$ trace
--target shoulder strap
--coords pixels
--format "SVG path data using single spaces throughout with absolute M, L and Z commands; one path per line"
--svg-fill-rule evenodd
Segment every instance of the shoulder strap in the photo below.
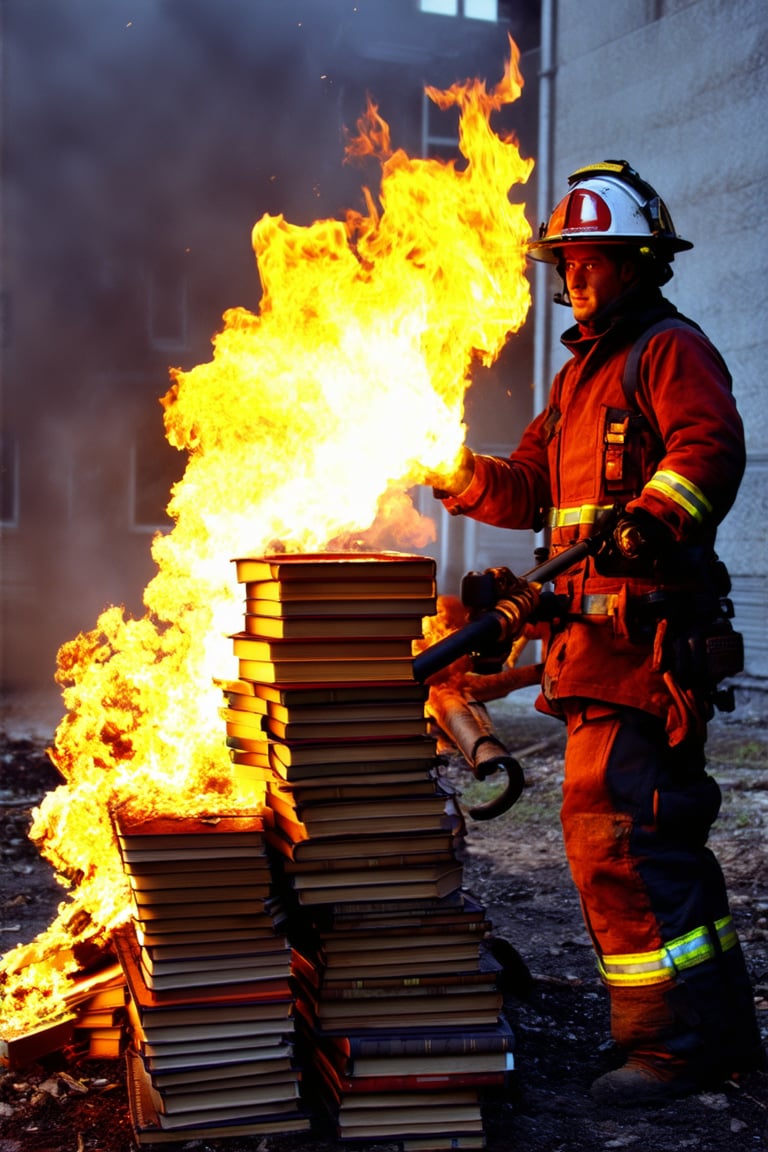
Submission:
M 699 330 L 697 325 L 674 316 L 668 316 L 653 324 L 640 334 L 630 349 L 625 364 L 622 382 L 623 390 L 629 407 L 637 410 L 636 397 L 639 385 L 639 366 L 642 355 L 650 339 L 656 334 L 671 328 L 684 327 L 693 327 Z

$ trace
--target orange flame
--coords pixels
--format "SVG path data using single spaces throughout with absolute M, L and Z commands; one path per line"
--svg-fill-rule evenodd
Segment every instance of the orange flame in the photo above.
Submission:
M 57 677 L 67 712 L 55 735 L 52 755 L 65 780 L 37 809 L 31 836 L 73 889 L 55 921 L 33 945 L 20 946 L 2 959 L 6 989 L 5 1030 L 18 1030 L 59 1010 L 61 989 L 78 968 L 72 941 L 106 945 L 113 929 L 128 916 L 129 902 L 109 815 L 121 803 L 141 813 L 231 811 L 259 807 L 264 796 L 245 791 L 231 773 L 213 677 L 233 675 L 230 634 L 239 628 L 240 597 L 230 557 L 280 548 L 295 551 L 377 546 L 385 534 L 399 546 L 422 547 L 434 538 L 434 526 L 417 512 L 406 493 L 429 473 L 453 468 L 464 440 L 463 404 L 473 362 L 492 363 L 510 334 L 523 324 L 531 301 L 525 274 L 525 244 L 530 234 L 523 207 L 507 198 L 512 185 L 526 182 L 534 163 L 521 158 L 515 141 L 492 132 L 490 114 L 519 97 L 522 83 L 513 41 L 503 79 L 491 93 L 476 79 L 428 94 L 441 108 L 458 107 L 463 166 L 391 151 L 388 127 L 370 101 L 347 155 L 375 157 L 382 171 L 378 201 L 365 189 L 366 212 L 300 227 L 266 214 L 254 227 L 252 239 L 263 291 L 259 314 L 233 307 L 213 341 L 213 358 L 190 371 L 172 370 L 172 386 L 162 401 L 168 440 L 189 455 L 186 470 L 168 505 L 175 527 L 152 541 L 157 572 L 145 591 L 146 615 L 137 621 L 115 606 L 102 613 L 95 627 L 61 647 Z

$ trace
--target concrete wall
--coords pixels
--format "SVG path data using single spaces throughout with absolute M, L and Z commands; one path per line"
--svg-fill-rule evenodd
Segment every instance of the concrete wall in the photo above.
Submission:
M 764 317 L 765 263 L 768 252 L 768 212 L 765 204 L 768 162 L 768 4 L 760 0 L 554 0 L 555 67 L 551 185 L 555 202 L 565 192 L 570 171 L 595 159 L 626 158 L 656 187 L 671 211 L 678 232 L 695 243 L 694 251 L 678 256 L 666 294 L 684 312 L 699 322 L 722 351 L 733 373 L 735 391 L 747 432 L 748 469 L 737 501 L 718 536 L 718 548 L 733 577 L 738 626 L 747 636 L 747 676 L 768 677 L 768 403 L 767 396 L 768 328 Z M 564 359 L 557 339 L 571 315 L 553 305 L 551 368 Z

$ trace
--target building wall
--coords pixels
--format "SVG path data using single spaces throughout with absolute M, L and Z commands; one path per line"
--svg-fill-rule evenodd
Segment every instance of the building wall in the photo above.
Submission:
M 698 320 L 723 353 L 733 373 L 735 393 L 746 427 L 748 467 L 738 498 L 718 537 L 718 548 L 732 575 L 738 627 L 746 634 L 746 673 L 752 677 L 768 677 L 768 407 L 765 390 L 768 332 L 763 316 L 764 266 L 768 245 L 768 217 L 763 206 L 768 168 L 768 7 L 763 0 L 586 0 L 554 0 L 555 59 L 552 184 L 555 202 L 564 193 L 570 171 L 593 160 L 625 158 L 656 187 L 670 209 L 678 232 L 695 243 L 694 251 L 679 255 L 666 294 L 685 313 Z M 569 313 L 552 305 L 552 367 L 563 361 L 558 335 L 568 325 Z

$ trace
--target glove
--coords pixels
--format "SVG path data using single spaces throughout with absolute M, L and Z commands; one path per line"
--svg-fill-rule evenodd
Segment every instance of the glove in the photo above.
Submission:
M 475 462 L 474 455 L 469 448 L 463 445 L 458 462 L 454 470 L 447 474 L 427 473 L 423 482 L 432 487 L 434 496 L 439 499 L 444 499 L 451 496 L 457 496 L 467 488 L 473 477 L 475 468 Z
M 618 509 L 615 524 L 595 556 L 595 565 L 599 573 L 606 575 L 629 575 L 649 573 L 657 561 L 661 559 L 673 541 L 672 535 L 665 525 L 650 514 L 641 510 L 630 513 Z

